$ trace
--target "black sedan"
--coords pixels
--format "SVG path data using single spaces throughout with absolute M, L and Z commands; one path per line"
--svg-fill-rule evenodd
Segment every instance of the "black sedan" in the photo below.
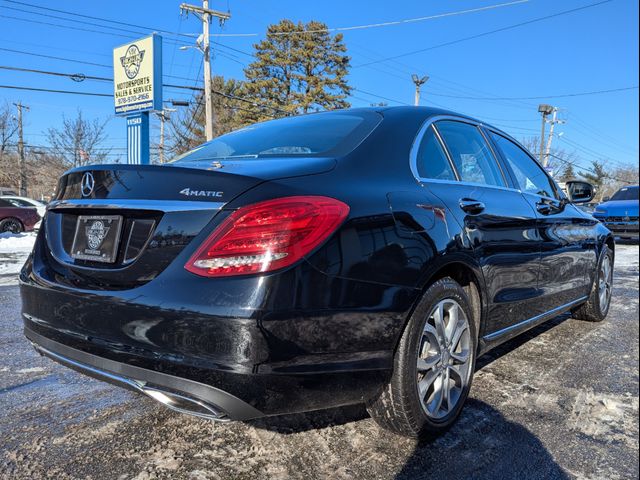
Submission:
M 502 131 L 467 117 L 436 109 L 403 107 L 336 111 L 289 118 L 253 125 L 210 141 L 166 166 L 98 165 L 69 170 L 60 180 L 31 255 L 20 276 L 25 334 L 39 352 L 81 372 L 143 393 L 176 410 L 216 420 L 236 420 L 364 403 L 375 420 L 395 432 L 413 436 L 445 430 L 457 418 L 469 393 L 477 356 L 538 324 L 569 310 L 578 318 L 601 322 L 609 310 L 615 243 L 608 229 L 573 204 L 592 200 L 593 188 L 579 181 L 568 184 L 569 199 L 524 148 Z

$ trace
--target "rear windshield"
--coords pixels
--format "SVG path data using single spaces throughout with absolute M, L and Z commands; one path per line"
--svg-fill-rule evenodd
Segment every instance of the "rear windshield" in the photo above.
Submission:
M 378 125 L 382 118 L 380 114 L 372 111 L 348 112 L 350 111 L 313 114 L 279 119 L 252 125 L 216 138 L 176 158 L 173 162 L 194 162 L 221 159 L 263 158 L 289 156 L 295 157 L 304 156 L 340 156 L 350 152 Z
M 627 200 L 639 200 L 639 187 L 625 187 L 616 192 L 611 199 L 612 201 Z

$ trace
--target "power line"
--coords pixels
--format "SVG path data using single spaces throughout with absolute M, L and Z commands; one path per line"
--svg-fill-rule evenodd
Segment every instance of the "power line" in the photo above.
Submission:
M 112 94 L 99 93 L 93 92 L 71 91 L 67 90 L 60 90 L 41 88 L 29 87 L 6 85 L 0 85 L 0 88 L 20 90 L 31 91 L 35 91 L 51 93 L 71 94 L 80 95 L 90 96 L 109 97 L 113 97 Z
M 353 68 L 358 68 L 370 65 L 389 61 L 409 56 L 439 48 L 456 44 L 513 29 L 565 15 L 590 8 L 609 3 L 614 0 L 602 0 L 602 1 L 575 8 L 536 18 L 526 21 L 485 32 L 446 42 L 428 47 L 407 52 L 384 58 L 370 62 L 354 66 Z
M 82 73 L 66 73 L 25 68 L 0 65 L 0 69 L 30 73 L 34 73 L 65 77 L 69 78 L 77 82 L 81 82 L 85 80 L 112 81 L 112 78 L 92 76 L 86 75 Z
M 530 2 L 530 0 L 516 0 L 509 2 L 496 4 L 464 10 L 448 12 L 444 13 L 398 20 L 359 25 L 321 29 L 293 32 L 274 32 L 269 35 L 286 36 L 301 34 L 327 33 L 358 30 L 408 24 L 478 12 L 492 10 Z M 10 3 L 73 16 L 110 23 L 145 30 L 157 31 L 166 34 L 185 37 L 193 37 L 193 35 L 185 34 L 178 32 L 172 32 L 155 28 L 88 15 L 52 8 L 14 0 L 1 0 L 6 3 Z M 214 34 L 210 36 L 225 37 L 251 37 L 260 36 L 261 33 L 252 32 L 250 33 L 230 33 Z M 58 16 L 36 12 L 26 11 L 27 13 L 33 13 L 59 19 L 70 20 Z M 91 24 L 88 22 L 82 22 L 80 23 Z M 118 29 L 124 31 L 129 31 L 131 30 Z M 15 8 L 14 9 L 20 11 L 25 11 Z M 115 29 L 117 27 L 109 27 Z
M 19 50 L 0 47 L 0 51 L 5 51 L 18 54 L 27 55 L 57 60 L 88 65 L 95 66 L 112 69 L 112 65 L 101 64 L 92 62 L 77 60 L 61 57 L 54 56 Z
M 415 23 L 448 17 L 496 9 L 529 2 L 531 0 L 516 0 L 516 1 L 463 10 L 406 19 L 351 26 L 327 28 L 301 31 L 281 32 L 274 32 L 268 33 L 268 35 L 279 36 L 287 36 L 308 34 L 342 32 L 401 25 Z M 223 37 L 251 37 L 260 36 L 260 33 L 221 33 L 214 36 Z
M 429 94 L 441 97 L 474 100 L 497 100 L 501 101 L 510 100 L 540 100 L 558 98 L 562 98 L 593 95 L 602 94 L 625 91 L 636 90 L 640 87 L 636 86 L 631 86 L 629 87 L 625 87 L 592 91 L 572 93 L 541 96 L 519 97 L 485 97 L 463 96 L 452 95 L 429 92 Z

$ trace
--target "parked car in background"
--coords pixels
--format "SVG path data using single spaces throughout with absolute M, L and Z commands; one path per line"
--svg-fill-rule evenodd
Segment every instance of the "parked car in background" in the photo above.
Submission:
M 32 231 L 39 222 L 41 218 L 35 207 L 25 207 L 17 205 L 13 202 L 4 198 L 0 198 L 0 233 L 20 233 L 26 231 Z
M 633 239 L 637 240 L 639 237 L 639 186 L 628 186 L 620 189 L 610 198 L 605 198 L 605 201 L 597 206 L 594 211 L 593 216 L 602 222 L 617 236 L 623 239 Z
M 0 196 L 5 195 L 17 195 L 17 193 L 13 188 L 7 187 L 1 187 L 0 185 Z
M 258 123 L 207 142 L 169 165 L 89 165 L 64 173 L 20 278 L 25 334 L 40 353 L 81 372 L 140 392 L 178 411 L 216 420 L 237 420 L 365 403 L 374 420 L 391 431 L 411 436 L 444 431 L 457 419 L 468 396 L 478 355 L 565 311 L 587 321 L 603 321 L 609 309 L 615 244 L 610 230 L 575 205 L 593 199 L 593 187 L 585 182 L 568 182 L 566 196 L 526 149 L 504 132 L 466 116 L 432 108 L 398 107 L 325 112 Z
M 15 206 L 36 208 L 37 211 L 41 218 L 43 218 L 46 212 L 46 204 L 40 201 L 26 197 L 19 196 L 15 195 L 0 195 L 0 198 L 7 200 L 14 204 Z

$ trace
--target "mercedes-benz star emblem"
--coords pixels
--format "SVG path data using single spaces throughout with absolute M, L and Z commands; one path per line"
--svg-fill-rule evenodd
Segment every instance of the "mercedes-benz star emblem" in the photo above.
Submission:
M 93 191 L 95 183 L 94 177 L 91 172 L 86 172 L 83 176 L 81 182 L 81 192 L 84 197 L 90 196 Z

